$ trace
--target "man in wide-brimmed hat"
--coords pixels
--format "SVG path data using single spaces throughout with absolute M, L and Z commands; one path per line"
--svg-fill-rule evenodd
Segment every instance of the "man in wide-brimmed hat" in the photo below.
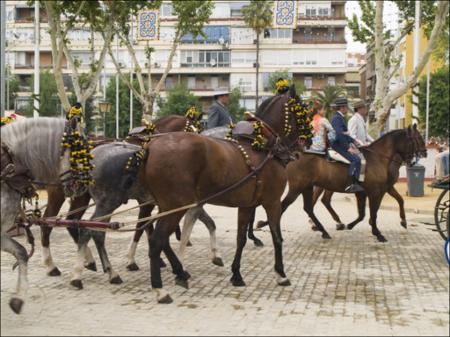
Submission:
M 367 105 L 364 100 L 357 100 L 353 105 L 355 113 L 348 122 L 348 126 L 349 132 L 351 137 L 357 141 L 359 145 L 363 146 L 367 145 L 372 142 L 373 142 L 373 138 L 368 134 L 366 124 L 366 120 L 368 112 Z
M 215 101 L 208 111 L 208 123 L 207 125 L 208 129 L 214 128 L 216 127 L 225 126 L 229 125 L 232 121 L 230 114 L 227 107 L 229 103 L 229 97 L 230 91 L 223 89 L 225 90 L 217 90 L 214 94 Z
M 335 103 L 336 108 L 336 112 L 332 120 L 332 125 L 336 133 L 336 137 L 334 142 L 332 142 L 331 147 L 345 158 L 350 161 L 349 170 L 349 176 L 351 177 L 352 183 L 346 187 L 345 192 L 350 193 L 365 191 L 358 183 L 361 167 L 361 161 L 357 149 L 352 146 L 357 142 L 349 134 L 345 117 L 348 111 L 348 102 L 346 98 L 338 98 Z

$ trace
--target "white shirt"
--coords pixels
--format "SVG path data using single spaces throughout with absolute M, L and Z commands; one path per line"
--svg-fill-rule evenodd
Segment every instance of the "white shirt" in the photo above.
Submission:
M 363 117 L 358 113 L 355 113 L 350 119 L 348 123 L 348 127 L 350 136 L 355 139 L 359 141 L 364 145 L 369 144 L 367 143 L 373 142 L 373 138 L 369 135 L 367 131 L 366 124 Z

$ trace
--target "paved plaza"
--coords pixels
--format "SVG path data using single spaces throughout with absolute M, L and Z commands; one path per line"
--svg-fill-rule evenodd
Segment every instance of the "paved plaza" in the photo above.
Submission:
M 270 335 L 449 335 L 449 269 L 444 257 L 443 239 L 422 222 L 434 222 L 429 212 L 407 213 L 408 231 L 401 228 L 397 210 L 381 210 L 379 214 L 379 228 L 389 241 L 384 244 L 378 243 L 371 234 L 367 219 L 351 231 L 335 231 L 333 222 L 322 205 L 317 205 L 317 213 L 332 236 L 332 240 L 324 241 L 317 232 L 311 231 L 304 212 L 301 197 L 282 217 L 285 270 L 293 285 L 287 287 L 277 286 L 273 269 L 273 249 L 269 230 L 254 232 L 266 245 L 260 248 L 248 241 L 242 257 L 242 273 L 247 287 L 235 288 L 229 282 L 236 238 L 236 209 L 209 206 L 205 207 L 216 222 L 219 248 L 226 267 L 214 266 L 208 259 L 209 237 L 206 229 L 200 222 L 195 225 L 191 240 L 194 246 L 187 248 L 185 267 L 192 276 L 189 290 L 176 286 L 170 268 L 165 268 L 162 273 L 164 285 L 175 301 L 170 305 L 156 304 L 156 296 L 150 287 L 146 240 L 141 240 L 137 253 L 137 262 L 141 268 L 137 273 L 125 270 L 126 253 L 132 233 L 113 233 L 107 235 L 107 248 L 113 265 L 125 282 L 120 285 L 109 285 L 107 275 L 102 273 L 98 255 L 94 252 L 99 272 L 85 270 L 83 275 L 84 289 L 80 291 L 72 289 L 69 284 L 72 266 L 76 258 L 75 246 L 64 229 L 54 229 L 51 240 L 52 253 L 56 264 L 63 273 L 60 277 L 47 277 L 41 261 L 41 250 L 39 246 L 29 265 L 29 290 L 22 314 L 18 317 L 9 309 L 8 302 L 17 278 L 17 271 L 11 271 L 14 260 L 9 254 L 1 253 L 1 335 L 242 335 L 247 334 Z M 355 202 L 344 195 L 334 195 L 333 204 L 343 220 L 348 222 L 356 216 Z M 129 212 L 120 219 L 131 219 L 137 214 Z M 258 220 L 263 218 L 263 209 L 258 209 Z M 39 239 L 38 227 L 34 229 L 35 238 Z M 20 242 L 25 242 L 25 237 L 19 237 Z M 173 237 L 172 244 L 177 247 Z

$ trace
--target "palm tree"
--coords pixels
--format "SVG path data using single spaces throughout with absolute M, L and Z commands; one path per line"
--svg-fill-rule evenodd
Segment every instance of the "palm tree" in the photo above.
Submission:
M 320 91 L 314 91 L 313 93 L 313 97 L 317 98 L 321 102 L 325 109 L 327 116 L 327 118 L 330 118 L 332 111 L 332 106 L 336 100 L 338 98 L 344 95 L 345 95 L 345 91 L 343 87 L 334 85 L 327 85 Z
M 272 22 L 272 9 L 273 1 L 269 0 L 250 0 L 250 4 L 242 8 L 242 12 L 244 16 L 245 23 L 255 31 L 257 37 L 256 40 L 256 99 L 255 112 L 258 108 L 259 90 L 259 41 L 260 35 L 264 30 L 266 28 L 270 26 Z

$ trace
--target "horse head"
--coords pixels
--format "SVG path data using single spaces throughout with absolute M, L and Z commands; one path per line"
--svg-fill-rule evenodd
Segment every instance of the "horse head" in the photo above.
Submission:
M 403 160 L 408 166 L 412 166 L 416 162 L 415 158 L 427 157 L 427 151 L 425 142 L 423 138 L 418 129 L 416 124 L 411 125 L 413 126 L 409 126 L 404 130 L 404 137 L 401 138 L 404 140 L 397 143 L 399 153 Z
M 77 111 L 72 108 L 67 117 L 62 141 L 61 158 L 60 162 L 59 175 L 63 188 L 66 197 L 74 198 L 87 192 L 88 186 L 93 183 L 91 171 L 93 167 L 90 160 L 94 158 L 90 151 L 93 147 L 92 142 L 88 140 L 84 133 L 84 118 L 80 109 Z

